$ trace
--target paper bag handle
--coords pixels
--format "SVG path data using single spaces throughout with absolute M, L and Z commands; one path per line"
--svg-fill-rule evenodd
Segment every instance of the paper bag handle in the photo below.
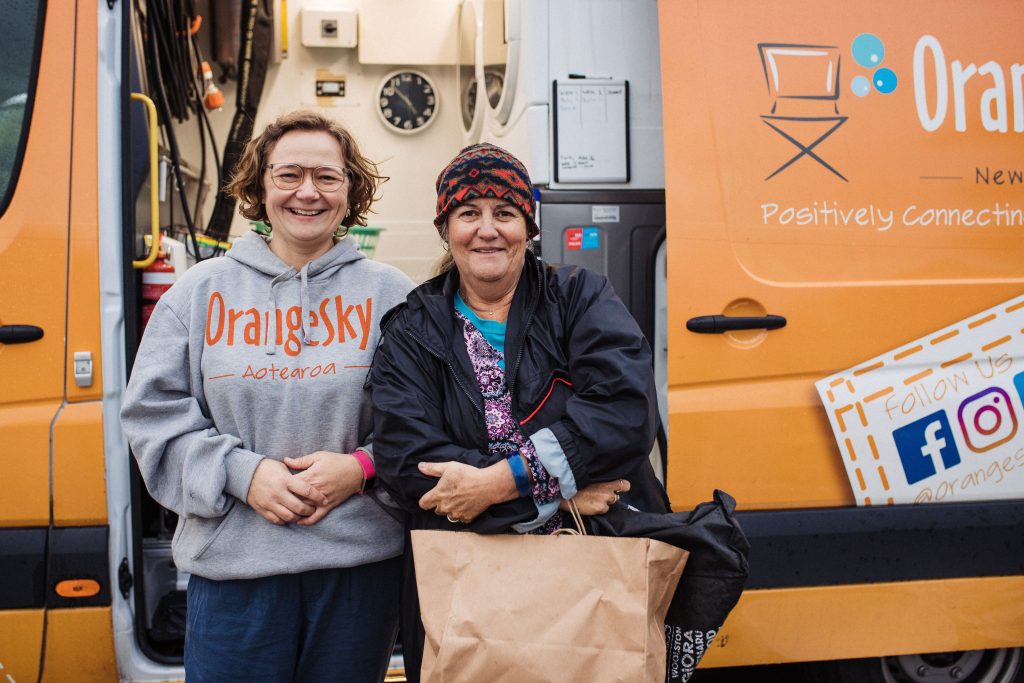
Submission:
M 577 505 L 572 498 L 567 501 L 570 514 L 577 529 L 563 528 L 555 532 L 556 535 L 562 534 L 575 535 L 587 535 L 587 531 L 583 521 L 582 516 L 578 509 Z

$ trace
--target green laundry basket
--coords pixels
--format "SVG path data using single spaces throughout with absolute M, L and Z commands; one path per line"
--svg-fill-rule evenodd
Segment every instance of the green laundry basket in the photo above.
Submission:
M 358 248 L 368 257 L 373 257 L 375 248 L 380 234 L 385 228 L 367 226 L 353 226 L 348 229 L 348 233 L 356 239 Z M 256 232 L 262 235 L 271 235 L 271 230 L 263 221 L 253 221 L 251 224 Z
M 365 226 L 352 226 L 349 230 L 349 234 L 356 238 L 358 248 L 368 257 L 373 257 L 377 242 L 380 234 L 384 229 L 379 227 Z

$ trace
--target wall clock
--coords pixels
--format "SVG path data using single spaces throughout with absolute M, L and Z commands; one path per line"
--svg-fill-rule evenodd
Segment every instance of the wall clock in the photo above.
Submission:
M 388 74 L 381 83 L 377 95 L 378 101 L 377 111 L 382 120 L 391 131 L 403 134 L 417 133 L 428 127 L 436 119 L 439 103 L 438 92 L 430 78 L 422 72 L 413 70 L 399 70 Z

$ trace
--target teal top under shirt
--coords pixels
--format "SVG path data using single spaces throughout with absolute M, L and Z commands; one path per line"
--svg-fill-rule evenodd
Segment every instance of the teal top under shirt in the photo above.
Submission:
M 466 303 L 457 290 L 454 296 L 454 307 L 471 322 L 481 333 L 487 342 L 501 354 L 501 358 L 498 363 L 502 370 L 506 369 L 504 354 L 504 347 L 507 324 L 498 321 L 481 319 Z

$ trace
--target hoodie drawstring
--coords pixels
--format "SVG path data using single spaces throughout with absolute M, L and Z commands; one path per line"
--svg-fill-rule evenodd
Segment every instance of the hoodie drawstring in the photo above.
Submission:
M 265 355 L 274 355 L 277 349 L 278 315 L 287 313 L 278 309 L 276 287 L 298 275 L 300 290 L 301 324 L 301 344 L 306 345 L 313 344 L 311 296 L 309 281 L 326 283 L 333 280 L 338 269 L 349 263 L 365 258 L 351 239 L 340 240 L 325 254 L 307 263 L 300 269 L 288 266 L 271 251 L 267 241 L 254 234 L 249 234 L 236 241 L 225 257 L 238 262 L 271 279 L 266 297 L 264 315 L 267 322 L 264 343 Z
M 311 342 L 307 326 L 307 321 L 309 317 L 309 299 L 308 276 L 309 262 L 300 270 L 300 276 L 301 284 L 300 288 L 301 320 L 301 328 L 303 339 L 303 343 L 307 345 Z
M 277 285 L 289 279 L 297 272 L 292 268 L 275 277 L 270 283 L 267 301 L 267 321 L 265 351 L 266 355 L 274 355 L 276 352 L 276 334 L 271 331 L 273 324 L 273 315 L 277 308 L 276 295 L 275 289 Z M 308 293 L 306 298 L 308 301 Z M 302 270 L 305 272 L 306 268 Z

